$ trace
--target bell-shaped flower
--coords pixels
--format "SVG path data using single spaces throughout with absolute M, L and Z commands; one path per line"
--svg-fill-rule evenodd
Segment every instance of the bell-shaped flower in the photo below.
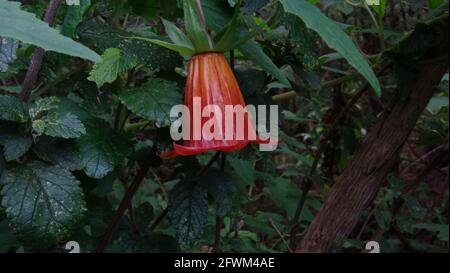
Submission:
M 188 110 L 183 119 L 183 129 L 185 138 L 182 145 L 174 143 L 174 150 L 161 155 L 165 157 L 196 155 L 211 150 L 227 152 L 231 152 L 240 150 L 250 143 L 266 143 L 257 136 L 255 129 L 255 120 L 247 108 L 238 83 L 223 53 L 204 53 L 193 57 L 189 63 L 185 95 L 185 104 Z

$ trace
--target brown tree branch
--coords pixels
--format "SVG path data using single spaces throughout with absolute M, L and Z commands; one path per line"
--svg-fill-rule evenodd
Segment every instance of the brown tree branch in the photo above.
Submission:
M 313 221 L 299 247 L 296 252 L 326 252 L 335 251 L 356 225 L 360 216 L 373 199 L 382 183 L 394 165 L 402 147 L 433 94 L 434 89 L 448 69 L 448 60 L 439 63 L 424 65 L 413 83 L 409 99 L 396 101 L 391 109 L 373 127 L 353 159 L 335 183 L 321 209 Z

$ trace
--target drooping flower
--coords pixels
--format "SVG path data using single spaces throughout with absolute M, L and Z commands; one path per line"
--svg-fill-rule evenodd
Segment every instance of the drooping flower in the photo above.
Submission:
M 189 120 L 184 125 L 190 126 L 189 130 L 188 139 L 181 145 L 174 143 L 174 151 L 162 154 L 162 156 L 171 157 L 179 155 L 186 156 L 198 154 L 213 150 L 227 152 L 239 151 L 251 142 L 260 143 L 266 143 L 258 138 L 253 124 L 250 120 L 249 114 L 246 110 L 246 105 L 238 83 L 223 53 L 205 53 L 194 56 L 189 63 L 185 95 L 185 104 L 189 111 Z M 205 109 L 209 116 L 201 115 L 205 111 L 201 109 Z M 197 127 L 195 125 L 197 118 Z M 210 105 L 210 109 L 206 108 Z M 196 106 L 196 99 L 198 102 Z
M 269 141 L 262 141 L 256 134 L 255 123 L 250 122 L 250 115 L 246 108 L 245 102 L 237 81 L 223 53 L 231 50 L 252 38 L 252 34 L 248 33 L 244 34 L 237 30 L 242 19 L 239 12 L 240 0 L 237 1 L 232 19 L 228 25 L 211 37 L 201 5 L 199 1 L 191 0 L 183 0 L 186 35 L 174 24 L 163 19 L 165 29 L 172 43 L 156 38 L 130 37 L 136 39 L 145 40 L 178 52 L 182 55 L 191 57 L 188 67 L 188 74 L 185 92 L 185 105 L 189 113 L 187 117 L 183 114 L 183 131 L 189 131 L 184 136 L 182 145 L 173 143 L 174 151 L 162 153 L 162 157 L 185 156 L 199 154 L 212 150 L 228 152 L 237 151 L 243 148 L 251 142 L 273 144 Z M 208 113 L 205 117 L 204 110 Z M 231 110 L 231 119 L 230 112 L 226 110 Z

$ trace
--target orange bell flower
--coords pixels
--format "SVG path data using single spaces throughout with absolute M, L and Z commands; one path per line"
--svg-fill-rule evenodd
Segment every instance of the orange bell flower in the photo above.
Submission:
M 189 139 L 183 141 L 183 145 L 173 144 L 174 150 L 170 152 L 161 153 L 161 157 L 187 156 L 199 154 L 212 150 L 227 152 L 239 151 L 251 142 L 260 143 L 267 143 L 257 137 L 256 132 L 249 120 L 249 113 L 246 111 L 240 116 L 234 112 L 231 120 L 226 120 L 227 107 L 237 107 L 245 110 L 246 105 L 237 81 L 223 53 L 205 53 L 193 56 L 189 63 L 187 80 L 185 94 L 185 104 L 189 110 Z M 218 125 L 219 131 L 214 133 L 214 138 L 204 136 L 204 127 L 213 124 Z M 200 106 L 200 110 L 208 106 L 213 106 L 209 116 L 202 115 L 203 110 L 197 111 L 193 108 Z M 199 134 L 195 138 L 195 130 L 201 127 L 203 133 Z M 195 97 L 197 100 L 197 105 L 195 105 Z M 243 117 L 244 120 L 237 119 Z M 233 128 L 228 131 L 227 128 Z M 240 125 L 236 123 L 240 121 Z

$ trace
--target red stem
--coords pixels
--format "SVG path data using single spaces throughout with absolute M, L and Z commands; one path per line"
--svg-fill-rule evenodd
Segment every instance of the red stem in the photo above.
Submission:
M 33 86 L 34 86 L 37 80 L 39 72 L 41 67 L 45 52 L 45 50 L 41 48 L 36 48 L 33 54 L 29 67 L 22 85 L 22 89 L 20 95 L 21 100 L 26 102 L 29 100 Z M 44 21 L 50 25 L 51 25 L 55 18 L 58 8 L 61 3 L 61 0 L 51 0 L 48 5 L 44 18 Z

